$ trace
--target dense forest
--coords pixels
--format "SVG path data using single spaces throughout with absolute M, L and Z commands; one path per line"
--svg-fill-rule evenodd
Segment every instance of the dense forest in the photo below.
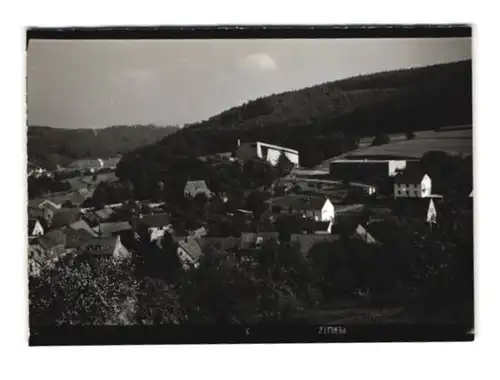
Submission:
M 234 150 L 238 139 L 245 141 L 260 140 L 270 143 L 281 144 L 300 151 L 301 166 L 313 166 L 328 158 L 356 148 L 360 137 L 376 135 L 382 133 L 402 133 L 472 123 L 472 65 L 471 60 L 445 64 L 365 75 L 327 83 L 304 89 L 263 97 L 228 110 L 207 120 L 188 126 L 152 145 L 139 148 L 123 157 L 116 174 L 131 180 L 135 184 L 149 178 L 153 183 L 159 179 L 158 171 L 165 171 L 175 161 L 173 157 L 203 155 Z
M 102 129 L 63 129 L 38 126 L 29 126 L 27 134 L 28 154 L 28 160 L 49 169 L 58 165 L 65 165 L 77 159 L 94 158 L 107 158 L 128 152 L 138 147 L 151 144 L 176 131 L 178 127 L 158 127 L 157 126 L 115 126 Z

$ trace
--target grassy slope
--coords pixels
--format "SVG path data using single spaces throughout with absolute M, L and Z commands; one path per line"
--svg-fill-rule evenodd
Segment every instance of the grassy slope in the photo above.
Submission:
M 473 146 L 472 141 L 473 130 L 471 126 L 465 126 L 464 129 L 457 130 L 427 131 L 416 132 L 414 139 L 407 140 L 406 136 L 392 135 L 390 143 L 377 146 L 371 146 L 371 138 L 365 140 L 360 148 L 340 155 L 327 160 L 315 168 L 319 170 L 328 170 L 330 161 L 337 159 L 350 158 L 359 159 L 375 157 L 412 158 L 419 159 L 427 152 L 433 150 L 443 151 L 453 155 L 461 155 L 465 156 L 472 155 Z

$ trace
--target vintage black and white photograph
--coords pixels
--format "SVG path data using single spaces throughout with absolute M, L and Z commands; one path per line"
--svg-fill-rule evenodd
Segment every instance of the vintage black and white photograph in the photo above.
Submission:
M 313 31 L 287 29 L 215 28 L 149 30 L 147 35 L 132 28 L 120 31 L 28 30 L 26 50 L 27 154 L 27 218 L 30 345 L 368 341 L 399 341 L 448 332 L 446 340 L 473 340 L 474 334 L 473 164 L 472 49 L 471 27 L 428 27 L 398 33 L 397 27 L 376 29 L 359 27 Z

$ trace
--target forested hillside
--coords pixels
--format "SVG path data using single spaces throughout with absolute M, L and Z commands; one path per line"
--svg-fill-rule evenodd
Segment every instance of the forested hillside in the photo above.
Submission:
M 155 144 L 135 150 L 122 159 L 117 174 L 137 182 L 147 179 L 154 183 L 172 162 L 172 158 L 178 156 L 194 156 L 234 150 L 238 139 L 245 141 L 259 140 L 271 143 L 280 144 L 299 150 L 301 165 L 308 166 L 316 165 L 325 159 L 356 148 L 360 137 L 379 134 L 425 130 L 452 125 L 472 124 L 472 61 L 463 61 L 454 63 L 365 75 L 327 83 L 304 89 L 263 97 L 228 110 L 209 119 L 184 128 Z
M 138 147 L 154 143 L 177 130 L 177 127 L 133 126 L 117 126 L 101 129 L 61 129 L 38 126 L 29 126 L 27 134 L 28 156 L 29 161 L 47 168 L 54 168 L 57 164 L 64 165 L 77 159 L 90 158 L 106 158 L 126 153 Z

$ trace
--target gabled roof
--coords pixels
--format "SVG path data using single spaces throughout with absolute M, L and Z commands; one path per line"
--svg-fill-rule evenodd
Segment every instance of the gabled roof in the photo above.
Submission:
M 368 244 L 376 244 L 379 242 L 360 224 L 359 224 L 356 229 L 355 232 L 356 236 L 357 236 L 361 239 Z
M 183 240 L 178 241 L 178 245 L 194 260 L 198 260 L 202 255 L 203 257 L 203 252 L 197 240 L 193 237 L 188 237 Z
M 56 211 L 53 216 L 52 221 L 51 228 L 59 228 L 64 226 L 68 226 L 78 220 L 79 216 L 81 212 L 79 208 L 61 208 Z
M 69 225 L 69 228 L 73 230 L 83 230 L 93 236 L 97 236 L 95 232 L 89 225 L 85 220 L 79 220 Z
M 167 226 L 170 224 L 170 218 L 168 214 L 164 213 L 159 213 L 161 214 L 151 214 L 142 216 L 139 220 L 139 223 L 145 225 L 149 227 L 159 228 Z
M 238 246 L 240 242 L 240 238 L 238 237 L 203 237 L 199 242 L 200 246 L 203 248 L 207 246 L 217 246 L 221 249 L 225 250 L 234 248 Z
M 75 205 L 79 205 L 85 201 L 86 199 L 90 197 L 91 196 L 83 195 L 77 191 L 75 191 L 65 196 L 60 199 L 61 204 L 65 202 L 66 201 L 68 201 Z
M 274 206 L 280 206 L 285 208 L 289 208 L 297 210 L 321 210 L 328 198 L 323 196 L 315 196 L 293 195 L 287 195 L 285 196 L 273 198 L 265 202 L 272 204 Z
M 420 184 L 423 178 L 426 174 L 426 173 L 421 170 L 417 168 L 409 168 L 394 177 L 394 183 L 397 184 Z
M 60 204 L 57 204 L 50 200 L 46 199 L 44 200 L 42 200 L 38 205 L 38 207 L 42 209 L 46 208 L 52 210 L 52 211 L 56 211 L 60 209 Z
M 200 227 L 192 232 L 192 235 L 197 237 L 201 237 L 206 236 L 208 232 L 206 228 L 204 227 Z
M 101 256 L 109 256 L 113 255 L 116 246 L 119 242 L 120 237 L 110 237 L 106 238 L 95 238 L 87 241 L 80 246 L 80 250 L 85 254 Z
M 199 180 L 195 181 L 188 181 L 186 182 L 185 191 L 192 193 L 194 192 L 205 191 L 209 191 L 209 189 L 204 180 Z
M 131 230 L 132 228 L 129 222 L 127 221 L 121 221 L 123 222 L 118 222 L 102 223 L 100 224 L 96 227 L 94 229 L 97 233 L 99 235 L 103 237 L 110 237 L 124 231 Z
M 83 244 L 92 240 L 96 237 L 94 233 L 90 233 L 90 232 L 84 229 L 76 229 L 66 228 L 62 231 L 66 234 L 66 248 L 80 248 Z
M 66 242 L 66 235 L 62 230 L 58 229 L 59 230 L 53 230 L 49 232 L 37 239 L 37 243 L 45 249 L 48 250 L 56 246 L 60 245 L 65 246 Z
M 99 219 L 104 221 L 105 220 L 109 219 L 115 212 L 114 210 L 108 207 L 105 207 L 94 211 L 94 213 Z
M 86 187 L 81 187 L 83 188 L 80 188 L 76 191 L 81 195 L 87 197 L 87 198 L 92 196 L 94 192 L 95 189 L 90 189 Z

